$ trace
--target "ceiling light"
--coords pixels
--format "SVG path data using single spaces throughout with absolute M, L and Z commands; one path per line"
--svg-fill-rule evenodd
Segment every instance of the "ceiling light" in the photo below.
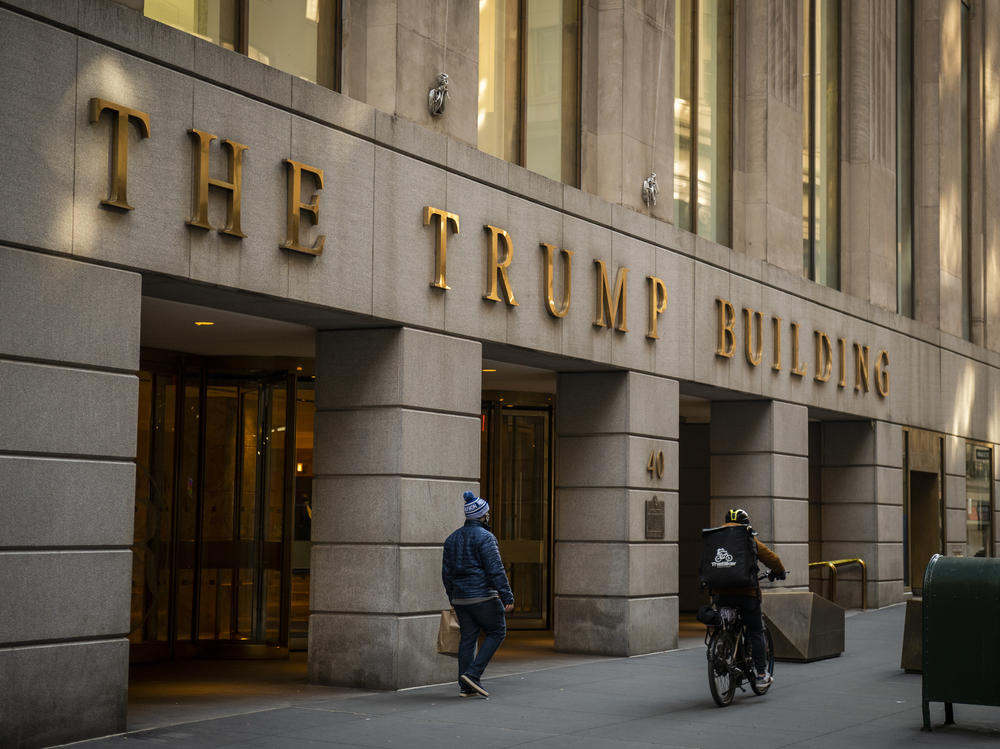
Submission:
M 195 321 L 194 324 L 199 327 L 204 326 L 211 326 L 215 324 L 214 322 L 208 321 Z
M 494 369 L 484 369 L 486 368 L 482 369 L 482 372 L 495 372 L 498 370 Z

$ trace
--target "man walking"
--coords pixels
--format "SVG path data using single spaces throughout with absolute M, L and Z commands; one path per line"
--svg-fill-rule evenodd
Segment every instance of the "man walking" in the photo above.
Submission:
M 446 539 L 443 550 L 442 579 L 448 597 L 456 613 L 460 628 L 458 663 L 460 694 L 464 697 L 478 695 L 488 698 L 489 694 L 481 685 L 480 680 L 489 661 L 506 636 L 505 614 L 513 609 L 513 595 L 500 556 L 497 541 L 489 527 L 489 504 L 469 490 L 463 494 L 466 523 Z M 481 631 L 485 636 L 477 653 L 475 648 Z

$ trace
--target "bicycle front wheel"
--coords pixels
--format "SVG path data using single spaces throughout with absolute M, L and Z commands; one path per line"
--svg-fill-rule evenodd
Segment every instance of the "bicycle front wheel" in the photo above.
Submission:
M 764 637 L 767 669 L 768 673 L 773 675 L 774 667 L 774 653 L 772 637 L 766 627 L 763 632 Z M 770 687 L 770 684 L 764 685 L 759 685 L 755 678 L 751 677 L 750 684 L 752 691 L 758 696 L 766 693 Z
M 732 673 L 733 651 L 732 644 L 722 631 L 717 631 L 710 639 L 707 650 L 708 670 L 708 677 L 711 694 L 716 704 L 721 707 L 728 705 L 732 702 L 737 685 Z

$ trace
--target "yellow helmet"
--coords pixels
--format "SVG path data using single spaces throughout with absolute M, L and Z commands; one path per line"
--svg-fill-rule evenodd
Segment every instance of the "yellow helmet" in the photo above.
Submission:
M 742 509 L 736 508 L 727 510 L 726 522 L 738 523 L 749 526 L 750 520 L 748 513 Z

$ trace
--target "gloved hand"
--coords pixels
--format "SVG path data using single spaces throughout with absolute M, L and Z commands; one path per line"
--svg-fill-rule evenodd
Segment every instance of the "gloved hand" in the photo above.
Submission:
M 787 572 L 784 571 L 780 572 L 773 572 L 769 572 L 768 577 L 770 581 L 781 580 L 785 580 L 787 576 Z

